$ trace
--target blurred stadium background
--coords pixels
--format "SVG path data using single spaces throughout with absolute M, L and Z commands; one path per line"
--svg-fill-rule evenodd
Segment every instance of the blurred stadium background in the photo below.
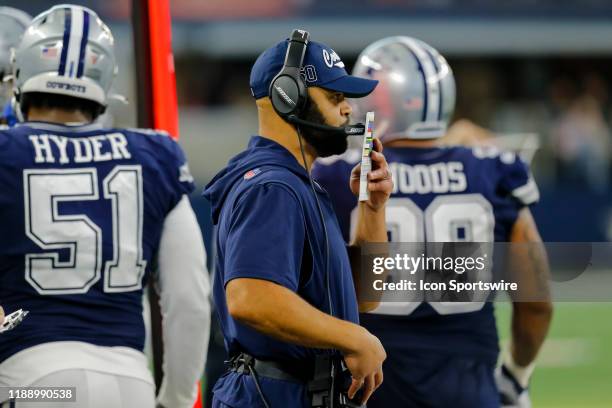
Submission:
M 229 157 L 244 147 L 249 136 L 257 131 L 255 106 L 249 92 L 247 76 L 257 54 L 299 26 L 311 31 L 312 38 L 330 44 L 341 56 L 350 70 L 360 50 L 375 39 L 398 34 L 418 37 L 440 50 L 453 67 L 457 81 L 458 103 L 454 119 L 467 119 L 511 141 L 526 133 L 537 133 L 538 148 L 531 163 L 543 196 L 533 211 L 545 241 L 612 241 L 611 145 L 612 141 L 612 4 L 609 0 L 270 0 L 170 0 L 173 22 L 173 35 L 180 118 L 180 139 L 199 187 L 204 186 Z M 543 352 L 533 382 L 534 407 L 612 407 L 612 303 L 576 303 L 558 305 L 550 338 Z M 136 83 L 130 0 L 74 0 L 95 10 L 108 22 L 115 33 L 120 72 L 114 88 L 132 101 L 132 105 L 110 107 L 116 126 L 136 126 Z M 20 8 L 34 15 L 58 2 L 46 0 L 2 0 L 2 4 Z M 210 249 L 210 227 L 208 207 L 197 193 L 193 198 Z M 224 359 L 219 336 L 215 336 L 209 358 L 212 366 Z M 510 306 L 501 305 L 498 310 L 500 331 L 508 334 Z

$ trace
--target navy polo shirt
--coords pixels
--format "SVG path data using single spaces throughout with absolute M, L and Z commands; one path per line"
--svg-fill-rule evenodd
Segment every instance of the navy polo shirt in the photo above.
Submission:
M 228 164 L 207 186 L 204 194 L 212 203 L 214 221 L 218 228 L 216 265 L 214 285 L 214 301 L 229 355 L 243 351 L 263 360 L 289 361 L 305 359 L 319 353 L 330 352 L 283 342 L 259 332 L 233 319 L 228 312 L 224 286 L 233 279 L 250 278 L 267 280 L 287 288 L 321 311 L 330 312 L 325 282 L 325 236 L 321 219 L 306 171 L 285 148 L 273 141 L 259 136 L 253 136 L 247 150 L 234 157 Z M 358 323 L 358 307 L 349 260 L 344 241 L 328 194 L 317 184 L 316 190 L 326 224 L 329 243 L 331 300 L 335 317 Z M 230 373 L 220 379 L 215 390 L 215 397 L 230 405 L 257 401 L 251 381 L 242 374 Z M 297 407 L 306 395 L 305 387 L 278 381 L 265 379 L 264 391 L 271 396 L 294 394 Z

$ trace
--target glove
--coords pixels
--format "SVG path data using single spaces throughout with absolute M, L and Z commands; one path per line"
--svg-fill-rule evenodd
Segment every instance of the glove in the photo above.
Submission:
M 0 326 L 0 333 L 2 333 L 13 329 L 22 322 L 24 318 L 28 315 L 29 311 L 24 311 L 20 309 L 10 314 L 5 316 L 3 314 L 3 320 Z
M 528 390 L 529 380 L 534 368 L 534 362 L 525 367 L 520 366 L 515 363 L 510 351 L 507 350 L 502 361 L 502 365 L 495 370 L 495 379 L 500 396 L 501 408 L 531 408 L 531 402 Z

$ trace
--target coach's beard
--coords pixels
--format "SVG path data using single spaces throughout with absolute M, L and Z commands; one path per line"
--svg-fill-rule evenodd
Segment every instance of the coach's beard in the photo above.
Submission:
M 323 131 L 305 127 L 301 127 L 301 133 L 306 141 L 315 151 L 318 157 L 326 157 L 343 153 L 347 150 L 348 145 L 347 136 L 338 135 Z M 305 109 L 302 119 L 311 122 L 319 124 L 328 125 L 323 115 L 315 104 L 308 97 Z M 346 126 L 349 122 L 348 118 L 341 126 Z

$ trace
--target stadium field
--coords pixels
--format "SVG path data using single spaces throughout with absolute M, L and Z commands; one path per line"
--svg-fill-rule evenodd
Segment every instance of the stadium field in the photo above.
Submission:
M 532 380 L 531 393 L 534 408 L 612 408 L 612 303 L 557 303 L 549 336 L 539 357 L 537 367 Z M 498 327 L 503 340 L 507 339 L 510 326 L 510 304 L 497 304 Z

